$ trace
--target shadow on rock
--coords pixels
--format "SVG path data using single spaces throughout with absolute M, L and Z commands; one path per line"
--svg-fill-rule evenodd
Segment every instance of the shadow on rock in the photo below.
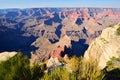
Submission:
M 37 48 L 33 46 L 30 45 L 35 41 L 36 38 L 33 36 L 24 36 L 18 32 L 16 31 L 18 30 L 7 28 L 2 29 L 5 31 L 0 31 L 0 52 L 9 51 L 17 51 L 18 52 L 19 51 L 24 52 L 22 53 L 28 56 L 30 56 L 30 52 L 33 51 L 35 51 Z
M 78 57 L 84 55 L 85 51 L 88 49 L 89 45 L 84 43 L 87 41 L 84 39 L 80 39 L 80 40 L 76 42 L 77 41 L 71 41 L 71 48 L 67 48 L 65 45 L 65 49 L 64 53 L 67 54 L 69 55 L 67 56 L 77 56 Z

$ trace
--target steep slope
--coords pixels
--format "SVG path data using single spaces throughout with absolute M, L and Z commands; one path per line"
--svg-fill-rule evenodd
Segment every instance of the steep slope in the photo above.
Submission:
M 117 26 L 106 28 L 108 29 L 103 30 L 102 35 L 101 33 L 101 37 L 100 35 L 99 37 L 95 39 L 96 40 L 92 42 L 88 49 L 85 53 L 84 57 L 87 59 L 90 58 L 97 60 L 100 67 L 103 68 L 106 66 L 106 62 L 111 59 L 114 55 L 114 57 L 119 57 L 120 55 L 120 36 L 116 34 L 117 29 L 120 27 L 120 24 L 115 25 Z

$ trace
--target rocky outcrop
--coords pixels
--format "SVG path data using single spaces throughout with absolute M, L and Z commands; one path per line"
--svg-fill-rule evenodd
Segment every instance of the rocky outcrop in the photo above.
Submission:
M 88 59 L 90 58 L 94 59 L 98 61 L 98 65 L 102 68 L 104 68 L 106 66 L 106 62 L 110 60 L 110 58 L 114 57 L 112 56 L 117 57 L 119 57 L 120 55 L 120 36 L 116 35 L 116 31 L 120 26 L 120 24 L 117 25 L 113 27 L 105 28 L 107 29 L 103 30 L 102 34 L 92 42 L 88 49 L 85 53 L 84 57 L 86 58 L 84 59 Z
M 47 68 L 50 69 L 60 66 L 62 66 L 62 63 L 59 63 L 61 62 L 57 59 L 59 58 L 55 58 L 51 57 L 47 62 Z
M 71 39 L 67 36 L 65 34 L 65 36 L 58 41 L 59 42 L 53 43 L 55 44 L 50 43 L 50 41 L 44 38 L 40 38 L 35 41 L 32 45 L 38 47 L 38 51 L 37 49 L 32 55 L 30 60 L 32 65 L 34 63 L 36 62 L 39 63 L 43 62 L 47 60 L 51 57 L 61 59 L 64 55 L 64 53 L 63 53 L 65 49 L 66 46 L 67 48 L 71 47 Z
M 0 61 L 4 61 L 16 55 L 18 53 L 16 52 L 3 52 L 1 53 L 0 54 Z

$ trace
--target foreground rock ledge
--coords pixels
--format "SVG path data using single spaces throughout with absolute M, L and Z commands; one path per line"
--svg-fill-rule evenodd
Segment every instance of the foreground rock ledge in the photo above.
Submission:
M 5 61 L 11 57 L 15 56 L 17 53 L 18 52 L 4 52 L 0 53 L 0 61 Z

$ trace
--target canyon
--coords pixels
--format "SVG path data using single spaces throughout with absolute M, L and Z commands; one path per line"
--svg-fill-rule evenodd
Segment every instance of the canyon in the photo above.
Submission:
M 27 9 L 1 9 L 0 12 L 0 52 L 8 51 L 10 52 L 14 51 L 19 52 L 19 51 L 23 52 L 23 54 L 28 56 L 30 57 L 32 62 L 43 62 L 49 59 L 51 56 L 60 59 L 66 54 L 70 55 L 68 56 L 72 56 L 74 55 L 79 56 L 84 55 L 84 53 L 88 48 L 92 41 L 99 36 L 100 36 L 104 28 L 111 27 L 119 22 L 120 22 L 120 9 L 118 8 L 29 8 Z

